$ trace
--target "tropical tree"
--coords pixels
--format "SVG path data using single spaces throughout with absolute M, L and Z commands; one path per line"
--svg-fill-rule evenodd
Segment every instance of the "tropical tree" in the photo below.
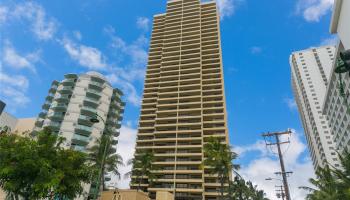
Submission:
M 202 161 L 202 165 L 208 167 L 207 171 L 208 170 L 210 174 L 218 174 L 218 180 L 219 178 L 221 199 L 225 198 L 224 197 L 225 183 L 229 182 L 229 178 L 231 175 L 232 171 L 239 169 L 239 165 L 236 165 L 232 163 L 233 160 L 237 158 L 237 154 L 231 150 L 230 146 L 226 144 L 223 144 L 220 139 L 212 137 L 208 139 L 208 141 L 204 146 L 203 151 L 204 149 L 205 158 L 203 162 Z
M 331 200 L 346 199 L 350 199 L 350 155 L 347 151 L 342 155 L 339 154 L 339 158 L 341 162 L 341 167 L 336 168 L 332 166 L 327 165 L 323 168 L 319 168 L 316 171 L 316 178 L 312 178 L 308 181 L 314 186 L 310 187 L 306 187 L 304 186 L 299 188 L 307 190 L 310 192 L 307 196 L 307 199 L 312 200 Z
M 255 185 L 250 181 L 246 181 L 241 177 L 238 175 L 233 179 L 235 180 L 231 181 L 229 185 L 227 199 L 234 200 L 267 200 L 269 199 L 265 197 L 265 194 L 263 190 L 259 190 L 256 185 Z
M 35 139 L 20 136 L 13 134 L 0 134 L 0 185 L 3 189 L 8 194 L 10 199 L 17 199 L 20 197 L 24 199 L 40 199 L 57 197 L 61 199 L 66 198 L 72 199 L 81 194 L 83 190 L 81 183 L 88 183 L 90 180 L 91 172 L 87 163 L 87 155 L 83 153 L 64 149 L 60 146 L 64 139 L 54 134 L 48 129 L 45 129 L 38 133 Z
M 338 154 L 339 159 L 342 167 L 340 168 L 335 168 L 331 171 L 333 171 L 333 173 L 338 180 L 339 181 L 338 184 L 339 189 L 341 190 L 345 198 L 346 199 L 350 199 L 350 154 L 347 150 L 346 152 L 345 150 L 344 155 Z
M 153 173 L 151 172 L 156 169 L 152 163 L 154 162 L 155 158 L 153 153 L 151 152 L 144 152 L 146 153 L 136 154 L 135 153 L 135 157 L 129 160 L 128 159 L 127 165 L 131 165 L 133 166 L 132 170 L 125 174 L 125 178 L 128 178 L 132 176 L 136 176 L 136 183 L 138 184 L 137 189 L 137 191 L 140 190 L 142 181 L 145 175 L 146 176 L 147 176 L 149 182 L 152 182 L 155 178 Z
M 95 172 L 94 175 L 94 180 L 98 180 L 97 187 L 99 187 L 98 191 L 99 190 L 106 190 L 106 186 L 104 180 L 104 176 L 107 172 L 111 172 L 118 176 L 120 179 L 120 173 L 118 169 L 119 166 L 123 166 L 123 160 L 121 156 L 115 152 L 115 150 L 112 146 L 112 136 L 109 134 L 103 134 L 101 138 L 97 140 L 95 145 L 88 149 L 89 153 L 89 157 L 92 164 L 92 166 Z

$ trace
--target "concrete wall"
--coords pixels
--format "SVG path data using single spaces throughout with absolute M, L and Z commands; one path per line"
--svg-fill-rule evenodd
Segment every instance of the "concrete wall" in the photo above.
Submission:
M 16 133 L 21 134 L 25 133 L 25 135 L 29 134 L 33 129 L 35 125 L 36 118 L 20 118 L 22 119 L 18 119 L 15 127 L 13 131 Z
M 102 193 L 101 200 L 150 200 L 147 194 L 146 193 L 134 190 L 117 190 L 117 192 L 116 192 L 113 190 L 109 191 L 106 191 Z M 166 200 L 165 198 L 164 200 Z
M 338 35 L 343 44 L 345 49 L 350 49 L 350 1 L 348 0 L 342 0 L 339 16 L 337 30 Z
M 17 119 L 13 116 L 6 112 L 3 112 L 0 116 L 0 127 L 6 126 L 10 127 L 12 131 L 14 130 L 17 122 Z
M 165 191 L 157 191 L 156 196 L 156 200 L 172 200 L 174 199 L 174 195 L 172 193 Z
M 4 191 L 0 188 L 0 200 L 5 200 L 6 195 Z

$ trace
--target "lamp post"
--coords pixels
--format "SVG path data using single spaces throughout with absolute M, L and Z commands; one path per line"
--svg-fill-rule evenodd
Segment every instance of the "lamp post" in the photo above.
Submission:
M 342 74 L 345 73 L 350 73 L 350 50 L 345 50 L 347 51 L 340 52 L 340 58 L 338 58 L 336 63 L 336 67 L 334 71 L 337 75 L 338 73 L 339 80 L 339 84 L 338 88 L 339 90 L 339 94 L 344 100 L 344 102 L 347 107 L 347 112 L 350 113 L 350 106 L 348 100 L 348 98 L 350 95 L 348 91 L 345 91 L 343 79 L 342 81 Z
M 104 147 L 102 158 L 101 164 L 99 172 L 98 177 L 96 188 L 96 190 L 94 196 L 96 200 L 97 200 L 100 192 L 101 176 L 104 174 L 102 174 L 107 150 L 108 149 L 110 140 L 108 139 Z M 91 117 L 90 122 L 96 124 L 94 123 L 98 123 L 101 121 L 97 118 L 100 118 L 105 125 L 106 127 L 106 123 L 105 121 L 101 116 L 96 113 L 95 113 L 93 117 Z M 109 136 L 110 136 L 108 130 L 109 129 L 105 129 Z M 104 136 L 104 132 L 103 131 L 101 138 Z

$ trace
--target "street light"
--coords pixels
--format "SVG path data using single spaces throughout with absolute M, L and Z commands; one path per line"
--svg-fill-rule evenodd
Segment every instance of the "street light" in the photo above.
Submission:
M 107 148 L 109 145 L 109 140 L 107 140 L 106 143 L 103 153 L 102 158 L 102 160 L 99 172 L 96 188 L 95 195 L 94 194 L 96 200 L 97 198 L 98 200 L 98 196 L 100 191 L 100 184 L 103 168 L 103 167 L 105 160 Z M 96 113 L 91 117 L 89 121 L 94 124 L 97 123 L 98 123 L 101 121 L 97 118 L 100 118 L 105 125 L 106 126 L 105 120 L 99 115 Z M 109 129 L 105 129 L 108 134 L 110 134 L 108 130 Z M 104 134 L 104 132 L 103 132 L 101 137 L 101 139 Z

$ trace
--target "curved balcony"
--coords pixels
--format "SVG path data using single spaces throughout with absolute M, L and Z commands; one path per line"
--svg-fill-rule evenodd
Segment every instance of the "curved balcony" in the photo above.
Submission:
M 53 97 L 54 99 L 54 94 L 50 93 L 46 98 L 47 101 L 52 101 Z
M 51 102 L 49 101 L 45 101 L 45 102 L 42 107 L 42 109 L 46 109 L 45 110 L 49 109 L 49 108 L 51 104 Z
M 77 144 L 83 146 L 85 146 L 90 142 L 90 138 L 88 137 L 76 134 L 74 134 L 72 139 L 72 143 Z
M 44 126 L 49 128 L 54 131 L 59 130 L 61 125 L 61 123 L 55 122 L 48 122 L 50 123 L 45 123 Z
M 112 154 L 115 154 L 117 152 L 116 148 L 112 148 L 114 147 L 110 148 L 109 152 Z
M 80 115 L 78 119 L 78 123 L 81 124 L 82 124 L 90 126 L 93 124 L 90 122 L 91 117 L 84 115 Z
M 54 110 L 66 110 L 67 108 L 67 104 L 61 103 L 57 103 L 59 104 L 54 104 L 50 107 Z
M 40 127 L 44 126 L 43 125 L 43 121 L 42 120 L 38 120 L 35 122 L 35 126 Z
M 103 83 L 98 82 L 94 81 L 93 81 L 89 82 L 89 83 L 88 87 L 92 89 L 99 90 L 100 91 L 104 88 Z
M 77 74 L 75 74 L 69 73 L 71 74 L 66 74 L 63 76 L 67 79 L 76 79 L 78 77 Z
M 112 145 L 117 145 L 118 144 L 118 140 L 117 139 L 113 139 L 111 142 Z
M 39 113 L 39 117 L 41 118 L 45 118 L 47 115 L 47 111 L 43 111 Z
M 53 114 L 49 114 L 48 117 L 49 119 L 54 120 L 62 120 L 63 119 L 65 115 L 61 113 L 51 113 Z
M 113 136 L 115 137 L 119 137 L 120 133 L 119 130 L 115 132 L 114 132 Z
M 62 95 L 62 94 L 56 98 L 54 99 L 58 102 L 68 102 L 70 98 L 70 95 L 65 94 L 67 95 Z
M 73 91 L 74 87 L 70 86 L 65 86 L 63 87 L 59 90 L 58 91 L 59 93 L 64 94 L 71 94 Z
M 50 93 L 55 93 L 58 87 L 57 85 L 52 85 L 49 90 Z
M 74 86 L 75 84 L 75 80 L 77 79 L 70 78 L 69 79 L 65 79 L 60 83 L 64 86 Z
M 86 96 L 88 97 L 99 98 L 101 97 L 101 92 L 93 89 L 88 89 L 86 92 Z
M 75 132 L 81 135 L 89 136 L 90 135 L 92 131 L 92 127 L 91 127 L 84 125 L 78 124 L 75 129 Z
M 91 116 L 95 114 L 97 112 L 96 108 L 88 106 L 83 106 L 81 109 L 81 113 L 87 115 L 87 116 Z
M 84 105 L 90 106 L 97 107 L 99 104 L 98 100 L 94 98 L 86 97 L 84 100 Z

